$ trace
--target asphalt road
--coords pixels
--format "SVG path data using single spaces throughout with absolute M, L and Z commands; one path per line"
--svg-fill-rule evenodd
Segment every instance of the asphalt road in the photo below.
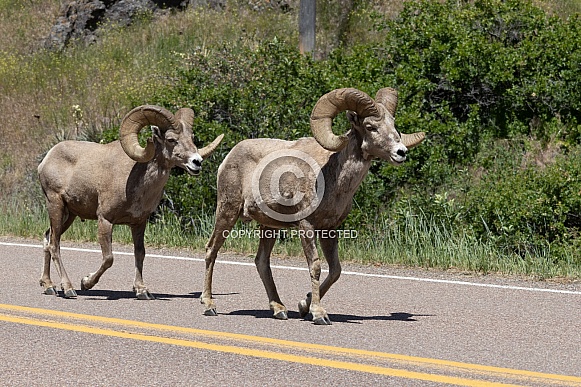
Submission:
M 116 246 L 116 262 L 93 290 L 79 291 L 77 300 L 43 295 L 38 283 L 43 253 L 39 241 L 0 238 L 0 386 L 88 385 L 93 386 L 193 386 L 203 385 L 242 386 L 268 385 L 399 386 L 475 385 L 581 386 L 581 283 L 554 283 L 428 271 L 350 265 L 322 302 L 334 325 L 317 326 L 299 317 L 296 304 L 308 291 L 309 277 L 302 259 L 275 259 L 273 272 L 281 297 L 289 309 L 289 321 L 271 319 L 266 296 L 251 257 L 221 254 L 215 270 L 214 289 L 219 315 L 206 318 L 199 301 L 204 269 L 203 256 L 185 252 L 148 249 L 144 272 L 145 281 L 157 300 L 138 301 L 131 290 L 134 269 L 130 246 Z M 78 285 L 82 277 L 98 267 L 101 257 L 97 245 L 63 244 L 63 256 L 70 278 Z

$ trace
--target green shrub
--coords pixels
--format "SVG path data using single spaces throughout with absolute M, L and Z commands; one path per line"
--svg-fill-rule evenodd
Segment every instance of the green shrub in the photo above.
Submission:
M 427 131 L 429 136 L 423 145 L 413 150 L 406 166 L 396 171 L 387 166 L 376 167 L 369 191 L 376 191 L 395 222 L 400 218 L 396 208 L 408 202 L 419 211 L 450 221 L 457 226 L 472 229 L 481 237 L 489 238 L 510 252 L 530 251 L 548 244 L 558 244 L 578 233 L 573 227 L 577 216 L 577 176 L 572 159 L 579 140 L 581 110 L 579 61 L 581 22 L 577 16 L 565 20 L 549 16 L 526 1 L 483 0 L 472 2 L 409 2 L 396 20 L 377 19 L 376 28 L 385 32 L 385 42 L 371 47 L 358 46 L 347 54 L 337 55 L 338 70 L 346 77 L 361 77 L 357 82 L 372 90 L 386 84 L 399 89 L 399 104 L 396 123 L 402 132 Z M 542 147 L 557 144 L 572 151 L 554 166 L 543 169 L 531 164 L 522 169 L 527 146 L 540 143 Z M 448 198 L 446 207 L 438 206 L 438 198 Z M 568 180 L 563 180 L 565 175 L 559 168 L 567 168 Z M 364 210 L 373 214 L 377 204 L 371 207 Z
M 356 87 L 372 95 L 381 87 L 392 86 L 399 90 L 399 106 L 395 121 L 399 130 L 406 133 L 424 130 L 429 134 L 426 141 L 410 153 L 407 162 L 399 168 L 384 162 L 375 162 L 354 199 L 353 211 L 346 221 L 346 226 L 373 228 L 377 221 L 387 216 L 394 222 L 401 222 L 414 210 L 440 222 L 446 227 L 471 230 L 478 237 L 493 241 L 506 250 L 517 254 L 564 243 L 577 235 L 579 205 L 576 161 L 581 134 L 581 91 L 579 67 L 581 60 L 581 21 L 577 16 L 566 20 L 549 16 L 527 1 L 478 0 L 473 2 L 409 1 L 396 19 L 375 15 L 374 32 L 385 36 L 382 42 L 335 49 L 325 60 L 315 61 L 300 55 L 293 44 L 276 37 L 253 46 L 241 41 L 179 53 L 167 87 L 157 90 L 153 102 L 173 110 L 185 106 L 192 107 L 196 114 L 194 129 L 197 143 L 204 146 L 220 133 L 226 134 L 223 144 L 204 164 L 204 172 L 197 179 L 175 170 L 167 184 L 163 207 L 180 216 L 187 228 L 194 224 L 200 212 L 213 211 L 216 199 L 215 178 L 219 163 L 236 143 L 247 138 L 270 137 L 290 140 L 310 135 L 309 114 L 318 98 L 330 90 L 341 87 Z M 531 146 L 555 146 L 557 153 L 567 151 L 566 157 L 558 157 L 555 164 L 540 168 L 525 160 Z M 342 115 L 335 120 L 337 131 L 347 126 Z
M 479 235 L 498 239 L 500 244 L 511 249 L 525 249 L 548 243 L 571 243 L 571 238 L 578 237 L 581 212 L 581 148 L 577 147 L 565 156 L 558 157 L 554 163 L 543 168 L 535 165 L 529 165 L 519 168 L 503 168 L 502 163 L 497 164 L 496 168 L 482 177 L 481 181 L 474 185 L 466 196 L 466 220 Z
M 213 212 L 216 200 L 215 179 L 218 166 L 230 149 L 241 140 L 248 138 L 270 137 L 293 140 L 310 134 L 309 120 L 310 112 L 317 99 L 329 89 L 322 64 L 300 55 L 294 47 L 275 38 L 254 49 L 228 45 L 212 51 L 194 51 L 183 55 L 182 66 L 178 68 L 175 85 L 159 94 L 157 103 L 174 108 L 185 106 L 191 106 L 196 114 L 194 129 L 197 144 L 204 146 L 220 133 L 226 133 L 220 148 L 203 164 L 204 171 L 200 177 L 193 179 L 178 171 L 173 173 L 166 187 L 167 196 L 163 203 L 166 207 L 186 218 L 192 218 L 202 209 Z

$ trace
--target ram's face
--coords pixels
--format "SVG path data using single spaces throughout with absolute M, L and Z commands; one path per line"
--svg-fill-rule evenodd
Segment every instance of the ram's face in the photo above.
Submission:
M 401 134 L 395 129 L 394 118 L 383 105 L 378 104 L 378 108 L 381 113 L 381 117 L 367 117 L 362 119 L 350 111 L 349 118 L 353 126 L 362 136 L 362 143 L 361 147 L 366 157 L 376 157 L 390 162 L 395 165 L 399 165 L 405 161 L 408 148 L 401 142 Z
M 172 165 L 170 167 L 176 166 L 184 169 L 191 175 L 198 175 L 201 169 L 202 158 L 194 144 L 192 131 L 182 124 L 182 130 L 178 131 L 170 129 L 166 130 L 164 134 L 154 131 L 157 141 L 160 146 L 165 160 Z

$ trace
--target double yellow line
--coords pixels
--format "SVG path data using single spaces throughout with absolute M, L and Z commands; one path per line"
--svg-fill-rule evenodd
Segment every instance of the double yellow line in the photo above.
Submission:
M 127 339 L 152 342 L 253 357 L 375 374 L 387 376 L 465 386 L 565 385 L 570 386 L 581 386 L 581 377 L 552 374 L 419 357 L 290 341 L 263 337 L 159 324 L 35 308 L 4 304 L 0 304 L 0 321 Z M 295 355 L 291 351 L 317 354 L 317 356 Z M 386 362 L 401 368 L 387 367 L 380 364 Z M 432 372 L 419 372 L 408 369 L 426 369 Z M 355 361 L 346 361 L 333 359 L 338 358 L 350 358 Z M 225 341 L 238 344 L 234 345 L 220 344 Z M 518 383 L 514 384 L 497 382 L 499 380 Z M 192 335 L 199 339 L 192 340 Z

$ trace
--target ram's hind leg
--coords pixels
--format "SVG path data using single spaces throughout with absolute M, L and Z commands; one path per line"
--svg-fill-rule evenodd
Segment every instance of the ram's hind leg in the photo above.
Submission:
M 276 240 L 274 236 L 274 230 L 263 226 L 261 226 L 261 236 L 257 254 L 255 259 L 255 263 L 261 279 L 268 295 L 270 308 L 273 313 L 274 318 L 284 320 L 288 319 L 288 311 L 281 301 L 274 282 L 270 265 L 270 256 Z
M 51 257 L 50 246 L 49 248 L 51 237 L 50 239 L 51 230 L 50 228 L 44 233 L 43 247 L 44 253 L 43 268 L 41 277 L 39 281 L 41 287 L 43 287 L 43 293 L 47 295 L 58 295 L 57 290 L 52 281 L 50 275 Z
M 60 278 L 61 282 L 61 289 L 63 290 L 65 298 L 76 298 L 77 295 L 63 265 L 60 252 L 60 239 L 62 234 L 68 229 L 75 219 L 75 215 L 70 214 L 59 196 L 52 197 L 49 201 L 47 195 L 47 207 L 50 223 L 50 228 L 45 232 L 43 245 L 44 249 L 44 255 L 43 270 L 41 278 L 39 282 L 44 289 L 44 294 L 52 295 L 56 295 L 57 291 L 50 277 L 50 268 L 51 260 L 54 261 L 55 267 Z
M 206 246 L 205 273 L 203 291 L 200 300 L 205 307 L 204 315 L 209 316 L 217 316 L 216 306 L 212 298 L 212 286 L 214 265 L 219 251 L 237 220 L 240 210 L 240 206 L 224 203 L 219 200 L 216 212 L 216 217 L 214 229 L 210 238 Z
M 205 273 L 203 291 L 201 295 L 200 301 L 205 307 L 204 315 L 209 316 L 217 316 L 216 306 L 212 296 L 212 286 L 214 265 L 219 250 L 225 241 L 223 230 L 214 229 L 209 241 L 206 246 Z

